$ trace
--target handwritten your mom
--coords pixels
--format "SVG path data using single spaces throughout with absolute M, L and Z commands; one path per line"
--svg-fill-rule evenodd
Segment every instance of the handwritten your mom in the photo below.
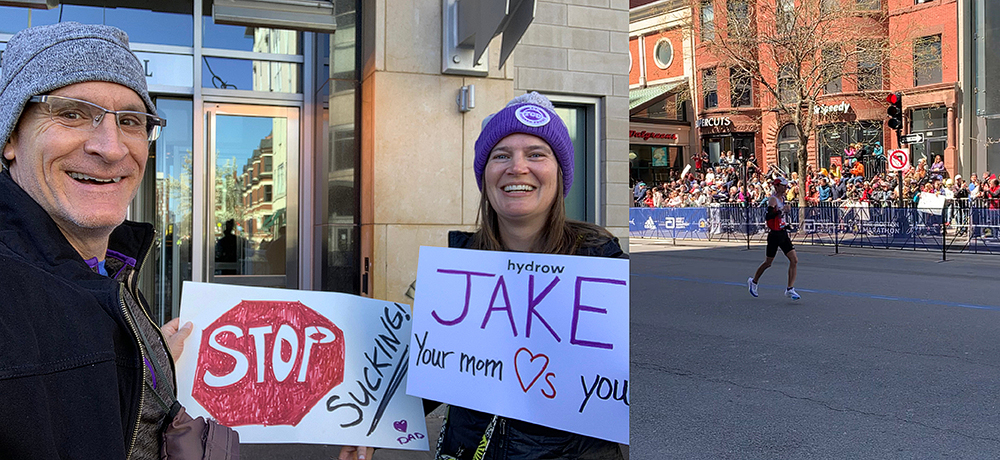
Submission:
M 532 338 L 532 334 L 547 334 L 561 344 L 565 339 L 572 346 L 611 350 L 615 345 L 579 336 L 580 324 L 585 321 L 601 322 L 600 315 L 608 315 L 607 309 L 585 304 L 581 294 L 583 286 L 590 284 L 627 285 L 626 281 L 618 279 L 576 276 L 574 280 L 563 280 L 559 275 L 565 272 L 565 266 L 534 263 L 518 263 L 508 260 L 507 275 L 527 273 L 527 301 L 524 317 L 517 317 L 509 295 L 507 278 L 502 274 L 463 270 L 437 269 L 437 273 L 465 277 L 465 302 L 460 312 L 435 309 L 430 313 L 434 320 L 442 326 L 455 326 L 467 321 L 477 321 L 480 329 L 509 327 L 511 334 L 516 338 L 523 332 L 525 338 Z M 523 392 L 527 393 L 541 380 L 539 389 L 544 397 L 554 400 L 559 392 L 555 373 L 547 372 L 549 357 L 543 353 L 532 353 L 527 347 L 521 347 L 510 356 L 478 356 L 460 352 L 440 350 L 427 344 L 429 332 L 425 331 L 422 336 L 414 334 L 418 347 L 416 366 L 431 366 L 443 369 L 456 369 L 460 372 L 503 381 L 506 359 L 512 359 L 515 375 Z M 613 379 L 596 374 L 591 378 L 580 374 L 581 387 L 579 413 L 583 413 L 593 396 L 606 401 L 620 401 L 628 407 L 628 380 Z M 572 317 L 568 324 L 554 324 L 544 316 L 542 307 L 547 306 L 546 298 L 559 283 L 574 282 L 574 296 Z M 491 280 L 492 292 L 488 306 L 482 311 L 471 304 L 474 280 Z M 547 283 L 541 278 L 548 279 L 548 275 L 554 275 Z M 509 380 L 510 368 L 508 364 L 507 374 Z M 536 273 L 543 275 L 536 279 Z

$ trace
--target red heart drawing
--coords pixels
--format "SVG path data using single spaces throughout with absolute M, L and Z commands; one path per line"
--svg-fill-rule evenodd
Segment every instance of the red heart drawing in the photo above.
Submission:
M 544 354 L 532 354 L 527 348 L 521 347 L 515 354 L 514 362 L 516 375 L 523 390 L 526 393 L 533 385 L 543 373 L 549 363 L 549 358 Z M 522 352 L 526 352 L 530 357 L 529 361 L 524 365 L 529 365 L 534 362 L 538 358 L 544 358 L 544 363 L 527 386 L 525 386 L 520 372 L 520 366 L 518 362 L 518 357 Z

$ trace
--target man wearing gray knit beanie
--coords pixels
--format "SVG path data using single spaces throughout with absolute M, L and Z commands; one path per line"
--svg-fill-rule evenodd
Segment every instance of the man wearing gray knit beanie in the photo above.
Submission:
M 0 387 L 5 415 L 0 423 L 0 458 L 161 458 L 163 427 L 174 419 L 176 395 L 171 352 L 191 328 L 177 329 L 176 323 L 165 326 L 162 332 L 149 318 L 147 306 L 137 287 L 137 276 L 155 238 L 152 225 L 125 221 L 126 211 L 143 178 L 150 147 L 164 125 L 148 93 L 142 65 L 129 48 L 127 34 L 113 27 L 68 22 L 26 29 L 11 37 L 3 54 L 0 82 L 0 140 L 3 168 L 0 177 L 0 299 Z

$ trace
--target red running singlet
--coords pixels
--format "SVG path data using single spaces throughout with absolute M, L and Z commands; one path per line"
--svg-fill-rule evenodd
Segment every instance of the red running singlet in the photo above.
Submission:
M 766 224 L 770 231 L 776 231 L 784 229 L 785 225 L 783 218 L 783 213 L 784 203 L 782 199 L 775 196 L 777 202 L 777 206 L 768 206 L 766 214 Z

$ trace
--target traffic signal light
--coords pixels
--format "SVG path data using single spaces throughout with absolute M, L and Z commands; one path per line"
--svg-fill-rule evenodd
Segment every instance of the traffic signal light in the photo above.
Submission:
M 902 93 L 898 92 L 888 94 L 886 99 L 889 104 L 886 111 L 888 117 L 888 128 L 895 130 L 902 130 L 903 124 Z

